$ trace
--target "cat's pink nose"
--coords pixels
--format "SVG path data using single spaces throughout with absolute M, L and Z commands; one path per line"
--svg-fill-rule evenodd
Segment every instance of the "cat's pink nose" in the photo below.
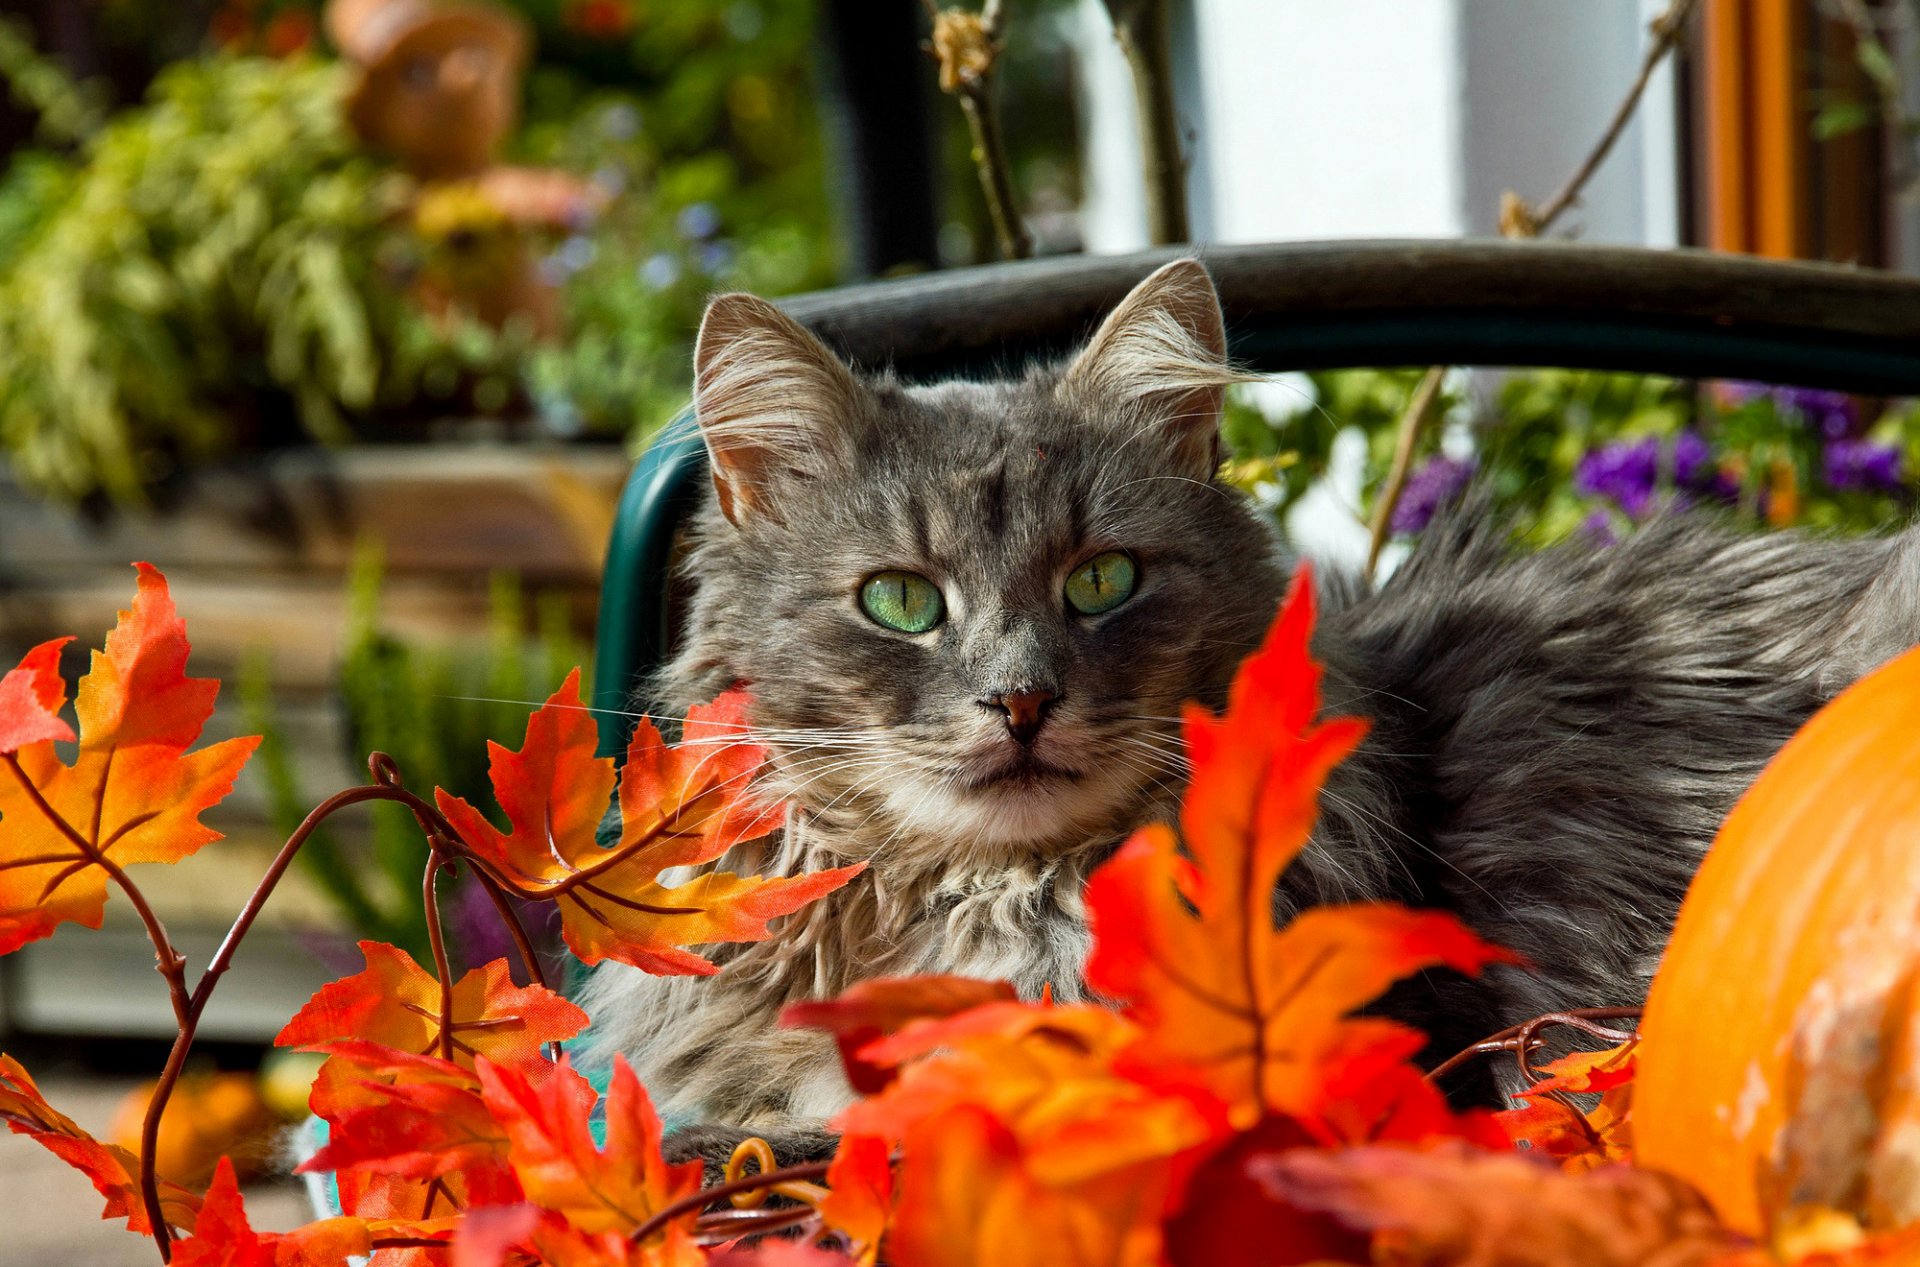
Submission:
M 982 700 L 982 704 L 1003 714 L 1009 732 L 1015 740 L 1023 744 L 1031 743 L 1045 723 L 1048 713 L 1058 700 L 1058 693 L 1045 689 L 1031 689 L 991 695 Z

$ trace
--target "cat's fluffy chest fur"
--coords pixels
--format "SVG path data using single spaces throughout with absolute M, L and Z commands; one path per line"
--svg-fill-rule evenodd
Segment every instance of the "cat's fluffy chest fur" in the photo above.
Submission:
M 1013 980 L 1025 995 L 1080 996 L 1083 879 L 1134 825 L 1169 816 L 1181 788 L 1177 714 L 1190 698 L 1218 708 L 1234 666 L 1263 633 L 1289 570 L 1254 512 L 1213 481 L 1220 393 L 1231 378 L 1217 303 L 1203 270 L 1186 260 L 1142 283 L 1069 366 L 1011 383 L 918 387 L 855 378 L 803 330 L 745 296 L 717 300 L 702 333 L 696 404 L 715 468 L 715 492 L 695 531 L 693 615 L 663 694 L 678 709 L 744 680 L 774 766 L 768 789 L 796 807 L 784 835 L 726 860 L 728 867 L 782 874 L 863 859 L 870 870 L 850 887 L 794 917 L 772 942 L 721 949 L 719 978 L 657 979 L 603 969 L 589 988 L 598 1047 L 627 1053 L 669 1115 L 766 1131 L 816 1125 L 851 1097 L 825 1036 L 776 1027 L 779 1008 L 876 976 L 939 972 Z M 1725 812 L 1772 752 L 1825 698 L 1913 641 L 1920 626 L 1920 554 L 1911 535 L 1865 542 L 1736 536 L 1679 521 L 1653 524 L 1614 548 L 1575 545 L 1518 559 L 1466 520 L 1425 540 L 1409 565 L 1376 595 L 1328 586 L 1314 650 L 1326 662 L 1328 711 L 1369 717 L 1372 735 L 1329 779 L 1313 844 L 1284 880 L 1277 907 L 1380 897 L 1453 909 L 1485 936 L 1525 953 L 1535 968 L 1407 982 L 1385 1004 L 1449 1052 L 1506 1024 L 1556 1007 L 1637 1003 L 1696 861 Z M 939 592 L 940 620 L 919 631 L 888 628 L 860 608 L 863 581 L 903 570 Z M 1137 565 L 1138 591 L 1095 613 L 1061 597 L 1072 570 L 1116 551 Z M 1017 730 L 1005 699 L 1043 699 L 1045 724 Z

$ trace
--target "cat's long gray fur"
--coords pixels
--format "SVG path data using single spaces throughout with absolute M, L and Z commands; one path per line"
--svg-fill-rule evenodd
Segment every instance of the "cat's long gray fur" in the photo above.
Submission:
M 696 589 L 682 650 L 665 677 L 663 704 L 678 711 L 740 681 L 752 687 L 759 736 L 774 756 L 770 790 L 794 805 L 784 834 L 726 860 L 730 867 L 778 874 L 865 858 L 871 869 L 850 887 L 794 917 L 774 941 L 720 949 L 721 977 L 671 980 L 603 968 L 588 988 L 599 1050 L 626 1052 L 671 1117 L 806 1138 L 851 1097 L 824 1036 L 774 1025 L 785 1002 L 829 996 L 868 976 L 942 971 L 1013 980 L 1025 995 L 1081 996 L 1083 878 L 1135 824 L 1168 814 L 1181 788 L 1177 714 L 1189 698 L 1219 707 L 1234 666 L 1261 638 L 1290 567 L 1257 511 L 1213 479 L 1219 396 L 1229 381 L 1217 300 L 1201 266 L 1185 260 L 1143 282 L 1074 362 L 1009 382 L 914 385 L 853 375 L 790 320 L 745 295 L 717 300 L 702 334 L 696 402 L 715 463 L 716 493 L 699 515 L 687 568 Z M 1695 865 L 1731 804 L 1790 733 L 1836 691 L 1920 637 L 1920 547 L 1913 533 L 1868 540 L 1736 535 L 1700 518 L 1665 518 L 1610 547 L 1576 541 L 1524 556 L 1471 510 L 1437 527 L 1378 592 L 1324 577 L 1315 651 L 1327 663 L 1327 712 L 1371 718 L 1371 736 L 1329 779 L 1313 844 L 1287 876 L 1280 906 L 1381 897 L 1450 909 L 1534 967 L 1406 982 L 1383 1004 L 1448 1050 L 1553 1008 L 1638 1003 Z M 943 588 L 948 619 L 926 635 L 885 630 L 858 609 L 859 583 L 885 568 L 922 572 Z M 1118 549 L 1139 563 L 1139 592 L 1105 616 L 1077 616 L 1061 599 L 1066 572 L 1098 552 Z M 1036 686 L 1060 696 L 1029 750 L 982 699 Z

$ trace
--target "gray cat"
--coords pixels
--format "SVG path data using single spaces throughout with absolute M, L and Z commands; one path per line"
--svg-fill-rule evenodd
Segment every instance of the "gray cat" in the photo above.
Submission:
M 699 334 L 695 399 L 715 487 L 693 530 L 691 620 L 662 692 L 673 711 L 745 682 L 773 764 L 768 789 L 793 803 L 786 831 L 726 862 L 774 874 L 868 859 L 865 877 L 793 918 L 774 941 L 720 949 L 721 977 L 672 980 L 603 968 L 587 989 L 599 1051 L 627 1052 L 669 1117 L 770 1135 L 800 1154 L 850 1095 L 824 1036 L 774 1027 L 780 1007 L 880 975 L 944 972 L 1013 980 L 1025 996 L 1081 997 L 1083 879 L 1137 824 L 1171 814 L 1182 788 L 1179 705 L 1192 698 L 1219 707 L 1234 668 L 1265 632 L 1292 566 L 1259 513 L 1214 479 L 1223 391 L 1233 381 L 1216 294 L 1201 265 L 1189 259 L 1165 266 L 1132 291 L 1073 361 L 1006 382 L 919 385 L 857 376 L 790 318 L 746 294 L 715 299 Z M 1822 701 L 1920 636 L 1920 552 L 1911 533 L 1874 541 L 1731 535 L 1702 523 L 1668 519 L 1611 548 L 1575 543 L 1520 557 L 1472 510 L 1438 526 L 1378 592 L 1328 580 L 1314 648 L 1327 664 L 1327 712 L 1371 718 L 1372 735 L 1330 778 L 1313 844 L 1285 878 L 1279 906 L 1378 898 L 1446 908 L 1533 963 L 1472 981 L 1437 973 L 1403 984 L 1381 1007 L 1427 1031 L 1438 1055 L 1549 1009 L 1640 1002 L 1691 873 L 1725 812 L 1779 745 Z M 724 1150 L 736 1129 L 685 1134 L 681 1152 Z M 1485 1099 L 1494 1087 L 1470 1077 L 1455 1094 Z

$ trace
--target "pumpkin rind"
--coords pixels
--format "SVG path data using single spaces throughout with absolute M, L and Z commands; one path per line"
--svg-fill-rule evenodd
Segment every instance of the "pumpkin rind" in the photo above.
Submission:
M 1752 1235 L 1802 1197 L 1814 1158 L 1826 1185 L 1835 1185 L 1836 1146 L 1861 1173 L 1900 1161 L 1884 1153 L 1916 1135 L 1913 1070 L 1889 1066 L 1908 1062 L 1912 970 L 1920 964 L 1920 649 L 1868 675 L 1815 715 L 1776 756 L 1727 818 L 1687 895 L 1647 1004 L 1636 1089 L 1633 1138 L 1638 1162 L 1687 1179 L 1706 1194 L 1726 1223 Z

